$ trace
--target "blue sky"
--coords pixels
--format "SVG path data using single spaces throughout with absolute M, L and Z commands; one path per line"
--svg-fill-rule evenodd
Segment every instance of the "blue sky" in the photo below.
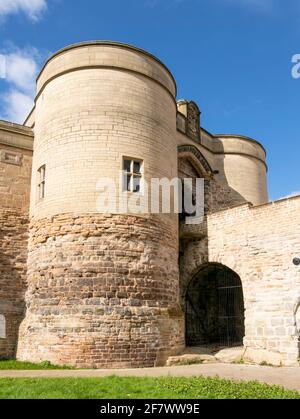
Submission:
M 21 120 L 31 105 L 34 89 L 34 78 L 43 61 L 49 54 L 70 43 L 94 39 L 107 39 L 130 43 L 147 50 L 158 56 L 171 70 L 177 81 L 179 98 L 195 100 L 202 110 L 202 126 L 213 133 L 237 133 L 256 138 L 263 143 L 268 152 L 270 198 L 277 199 L 300 191 L 299 150 L 300 79 L 292 78 L 292 57 L 300 52 L 300 0 L 91 0 L 0 0 L 0 55 L 5 57 L 7 65 L 6 79 L 0 77 L 0 118 L 5 119 Z

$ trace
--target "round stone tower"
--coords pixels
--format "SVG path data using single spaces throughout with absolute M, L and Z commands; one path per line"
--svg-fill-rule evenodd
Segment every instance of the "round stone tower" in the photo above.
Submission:
M 54 54 L 47 62 L 38 78 L 35 117 L 35 140 L 33 164 L 28 272 L 27 312 L 20 331 L 18 359 L 38 362 L 47 360 L 55 364 L 82 367 L 144 367 L 162 364 L 168 356 L 184 347 L 183 315 L 179 307 L 178 252 L 178 218 L 175 214 L 165 215 L 109 212 L 98 212 L 99 179 L 108 178 L 118 184 L 121 170 L 132 161 L 129 172 L 134 171 L 133 165 L 137 163 L 136 172 L 148 182 L 153 178 L 173 178 L 177 176 L 176 109 L 176 85 L 171 73 L 158 59 L 144 51 L 128 45 L 110 42 L 95 41 L 73 45 Z M 143 195 L 130 189 L 127 195 Z
M 266 152 L 263 146 L 258 142 L 250 138 L 243 136 L 226 134 L 228 135 L 216 135 L 215 137 L 218 141 L 218 145 L 220 152 L 219 157 L 222 161 L 222 166 L 220 172 L 223 181 L 229 185 L 234 190 L 240 194 L 246 200 L 254 205 L 261 205 L 268 202 L 267 173 Z

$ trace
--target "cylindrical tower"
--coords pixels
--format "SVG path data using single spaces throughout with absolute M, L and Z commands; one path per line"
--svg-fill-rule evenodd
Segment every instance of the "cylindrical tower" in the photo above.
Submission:
M 184 343 L 183 317 L 179 307 L 178 254 L 178 223 L 176 214 L 167 215 L 99 213 L 97 209 L 98 192 L 97 182 L 106 177 L 118 184 L 121 170 L 127 168 L 129 181 L 127 195 L 134 195 L 135 183 L 132 179 L 172 178 L 177 176 L 176 113 L 176 87 L 172 75 L 160 61 L 146 52 L 130 46 L 117 43 L 97 41 L 73 45 L 58 52 L 49 59 L 38 78 L 35 118 L 35 138 L 32 181 L 31 216 L 28 268 L 27 312 L 21 328 L 18 351 L 18 359 L 36 362 L 47 360 L 59 365 L 67 364 L 79 367 L 141 367 L 161 364 L 171 354 L 180 350 Z
M 255 205 L 261 205 L 268 202 L 267 173 L 266 152 L 263 146 L 257 141 L 247 137 L 238 135 L 215 135 L 218 142 L 218 152 L 220 171 L 220 179 L 238 193 L 241 197 Z

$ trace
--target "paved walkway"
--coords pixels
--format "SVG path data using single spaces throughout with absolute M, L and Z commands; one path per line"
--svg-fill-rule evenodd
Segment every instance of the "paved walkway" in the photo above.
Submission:
M 184 377 L 198 376 L 213 377 L 218 376 L 221 378 L 239 381 L 251 381 L 255 380 L 264 383 L 278 385 L 282 386 L 286 388 L 300 391 L 300 367 L 284 367 L 278 368 L 248 365 L 224 364 L 219 363 L 217 364 L 208 364 L 154 368 L 139 369 L 109 370 L 52 370 L 36 371 L 32 370 L 28 371 L 0 371 L 0 378 L 44 378 L 97 377 L 105 377 L 113 375 L 123 377 L 148 377 L 171 376 L 186 376 Z

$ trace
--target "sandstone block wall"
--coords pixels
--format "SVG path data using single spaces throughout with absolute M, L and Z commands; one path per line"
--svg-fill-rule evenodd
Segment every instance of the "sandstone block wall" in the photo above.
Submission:
M 247 137 L 236 135 L 213 135 L 203 129 L 198 139 L 190 138 L 186 135 L 187 128 L 186 127 L 188 123 L 183 114 L 178 113 L 177 120 L 177 141 L 179 146 L 188 145 L 192 145 L 198 149 L 206 159 L 215 173 L 215 180 L 219 182 L 224 188 L 229 188 L 236 197 L 242 199 L 255 205 L 260 205 L 268 202 L 267 174 L 266 152 L 262 145 L 255 140 Z
M 0 209 L 17 209 L 21 212 L 28 213 L 29 205 L 30 189 L 32 160 L 33 134 L 29 129 L 0 121 Z
M 20 214 L 20 212 L 15 210 L 6 210 L 0 209 L 0 315 L 4 318 L 3 332 L 0 337 L 0 358 L 9 359 L 15 357 L 18 337 L 19 327 L 24 315 L 25 308 L 26 274 L 27 244 L 28 228 L 28 216 Z
M 267 174 L 266 153 L 262 145 L 255 141 L 246 137 L 236 135 L 217 135 L 215 138 L 217 155 L 221 165 L 219 174 L 220 180 L 229 185 L 232 189 L 236 191 L 247 201 L 254 205 L 261 205 L 268 202 Z
M 18 359 L 33 361 L 49 360 L 57 364 L 68 364 L 87 367 L 130 366 L 149 366 L 158 364 L 184 344 L 183 331 L 183 314 L 179 306 L 178 261 L 178 218 L 176 214 L 143 217 L 119 216 L 115 211 L 109 219 L 97 212 L 98 189 L 96 184 L 100 178 L 108 178 L 119 183 L 124 157 L 143 161 L 143 177 L 147 181 L 153 178 L 172 178 L 177 176 L 177 160 L 175 83 L 169 71 L 155 58 L 132 47 L 102 43 L 90 43 L 69 48 L 51 57 L 38 79 L 38 90 L 35 113 L 35 145 L 32 176 L 30 241 L 28 261 L 28 275 L 27 310 L 19 338 Z M 46 169 L 45 198 L 40 200 L 37 196 L 38 170 L 44 164 Z
M 36 362 L 47 360 L 59 365 L 65 364 L 88 368 L 137 367 L 149 367 L 163 364 L 169 355 L 178 353 L 184 346 L 183 331 L 183 315 L 178 303 L 177 237 L 168 224 L 162 224 L 158 218 L 108 215 L 88 215 L 75 217 L 66 214 L 32 223 L 30 233 L 28 270 L 27 313 L 21 328 L 18 359 Z
M 175 95 L 176 87 L 172 77 L 166 68 L 154 59 L 136 49 L 96 43 L 95 45 L 83 45 L 63 52 L 49 61 L 38 79 L 38 93 L 35 114 L 35 153 L 34 157 L 31 202 L 31 214 L 36 218 L 42 218 L 50 215 L 69 212 L 92 213 L 98 211 L 96 206 L 99 193 L 96 188 L 99 178 L 108 177 L 118 183 L 124 156 L 144 160 L 143 172 L 145 180 L 149 181 L 153 177 L 166 177 L 171 178 L 177 176 L 176 111 Z M 42 165 L 46 165 L 46 197 L 41 203 L 37 201 L 36 189 L 38 170 Z
M 299 351 L 299 325 L 297 321 L 299 314 L 294 311 L 300 296 L 300 268 L 293 264 L 293 258 L 299 256 L 300 242 L 300 227 L 299 223 L 300 209 L 300 198 L 296 197 L 257 207 L 242 206 L 208 216 L 207 222 L 208 228 L 207 257 L 209 262 L 216 262 L 227 266 L 239 274 L 243 284 L 246 312 L 246 334 L 244 343 L 248 350 L 246 355 L 255 361 L 289 365 L 298 365 Z
M 18 125 L 0 121 L 0 308 L 1 324 L 0 347 L 0 358 L 13 358 L 16 354 L 19 326 L 24 316 L 25 308 L 26 274 L 28 225 L 28 218 L 31 172 L 32 154 L 32 144 L 33 136 L 31 131 Z
M 38 362 L 46 360 L 61 365 L 67 364 L 79 367 L 135 367 L 161 365 L 169 355 L 178 353 L 184 345 L 184 317 L 180 302 L 180 291 L 182 308 L 188 283 L 203 264 L 216 263 L 229 267 L 242 279 L 246 308 L 246 356 L 257 362 L 295 365 L 299 356 L 300 281 L 299 268 L 292 264 L 293 257 L 298 256 L 300 198 L 253 208 L 243 202 L 249 201 L 255 205 L 267 202 L 265 151 L 259 143 L 246 137 L 230 135 L 212 135 L 199 127 L 199 112 L 177 113 L 175 81 L 168 69 L 156 58 L 134 47 L 108 42 L 91 42 L 68 47 L 55 54 L 47 62 L 38 78 L 36 106 L 26 123 L 36 131 L 32 175 L 31 166 L 33 134 L 30 128 L 0 121 L 0 357 L 14 357 L 18 341 L 18 359 Z M 118 183 L 124 158 L 141 159 L 144 179 L 202 176 L 187 159 L 181 159 L 178 172 L 178 146 L 194 145 L 213 169 L 209 176 L 205 176 L 206 218 L 200 226 L 180 229 L 180 283 L 178 262 L 179 246 L 178 215 L 101 214 L 97 212 L 97 181 L 105 176 Z M 46 165 L 45 198 L 39 199 L 37 192 L 39 167 Z M 28 214 L 31 175 L 29 249 L 27 253 Z M 26 255 L 29 271 L 26 276 Z M 26 289 L 26 317 L 24 298 Z

